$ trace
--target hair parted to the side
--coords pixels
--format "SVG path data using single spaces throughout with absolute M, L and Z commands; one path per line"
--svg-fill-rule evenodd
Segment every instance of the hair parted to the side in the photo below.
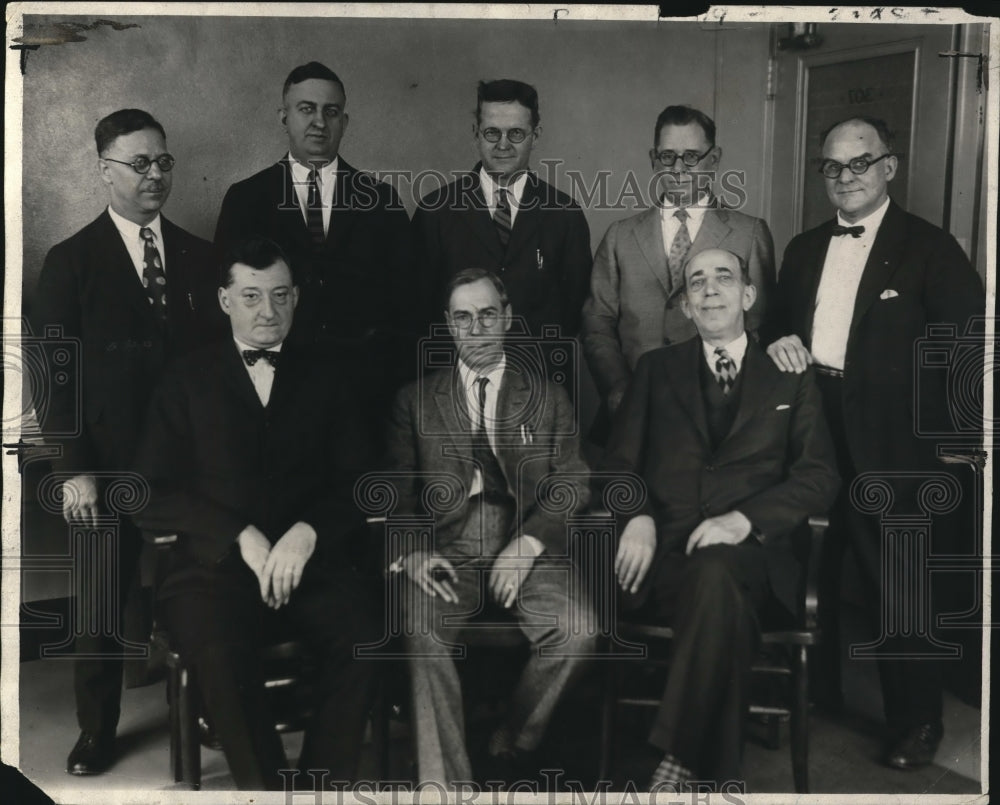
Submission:
M 703 130 L 706 139 L 713 148 L 716 144 L 716 127 L 714 121 L 709 116 L 697 109 L 686 105 L 672 105 L 667 107 L 658 115 L 654 129 L 654 148 L 658 141 L 662 128 L 667 125 L 682 126 L 695 123 Z
M 297 284 L 294 270 L 288 256 L 281 246 L 272 240 L 262 237 L 255 237 L 233 244 L 227 252 L 219 272 L 219 287 L 228 287 L 233 283 L 232 267 L 237 264 L 246 265 L 252 268 L 260 270 L 269 268 L 279 262 L 283 262 L 292 274 L 293 284 Z
M 338 84 L 346 97 L 346 89 L 341 79 L 329 68 L 317 61 L 311 61 L 305 64 L 297 66 L 290 72 L 283 85 L 282 98 L 286 96 L 291 86 L 312 79 L 326 80 Z
M 101 119 L 96 125 L 94 135 L 98 155 L 103 155 L 118 137 L 149 128 L 156 130 L 166 140 L 166 135 L 162 125 L 149 113 L 143 110 L 132 108 L 125 108 L 112 113 Z
M 443 302 L 445 311 L 449 308 L 451 298 L 456 288 L 485 279 L 489 280 L 498 292 L 502 306 L 506 307 L 509 303 L 507 291 L 500 277 L 490 270 L 482 268 L 466 268 L 453 275 L 448 282 L 445 288 Z
M 538 95 L 534 87 L 518 80 L 508 79 L 500 79 L 489 81 L 480 81 L 477 90 L 477 96 L 476 119 L 478 124 L 481 120 L 481 113 L 483 102 L 517 102 L 528 109 L 531 115 L 531 124 L 533 129 L 538 126 L 540 119 Z

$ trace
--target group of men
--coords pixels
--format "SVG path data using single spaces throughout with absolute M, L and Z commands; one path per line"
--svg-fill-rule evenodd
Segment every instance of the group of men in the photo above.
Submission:
M 330 69 L 314 61 L 293 70 L 284 85 L 279 115 L 290 149 L 277 163 L 228 189 L 212 246 L 163 218 L 174 166 L 162 125 L 143 110 L 121 109 L 98 122 L 95 143 L 110 205 L 94 222 L 50 251 L 40 276 L 34 320 L 81 341 L 80 400 L 53 397 L 50 427 L 82 405 L 82 429 L 53 464 L 64 476 L 65 519 L 94 523 L 102 510 L 101 479 L 135 470 L 150 484 L 147 507 L 124 523 L 114 589 L 123 602 L 139 559 L 140 529 L 178 534 L 157 599 L 173 643 L 196 671 L 206 710 L 240 789 L 280 788 L 286 761 L 254 654 L 264 635 L 293 632 L 314 647 L 321 672 L 298 768 L 328 770 L 332 780 L 352 781 L 379 665 L 354 654 L 387 632 L 380 584 L 399 585 L 419 778 L 450 784 L 473 779 L 458 672 L 450 649 L 473 616 L 507 610 L 534 649 L 486 752 L 497 769 L 530 771 L 555 707 L 597 647 L 591 604 L 568 563 L 566 516 L 557 499 L 571 487 L 578 509 L 590 500 L 589 466 L 581 458 L 574 375 L 537 369 L 512 349 L 511 332 L 527 343 L 550 325 L 579 340 L 602 399 L 602 477 L 640 476 L 647 496 L 639 513 L 620 520 L 613 575 L 625 607 L 674 626 L 673 662 L 652 732 L 648 786 L 741 779 L 741 722 L 762 613 L 775 603 L 793 610 L 800 569 L 790 547 L 791 533 L 810 515 L 830 511 L 857 551 L 878 628 L 881 534 L 841 493 L 860 472 L 933 468 L 935 456 L 912 432 L 913 345 L 929 323 L 964 324 L 984 309 L 983 284 L 951 236 L 896 206 L 887 193 L 899 163 L 884 123 L 860 118 L 841 122 L 824 139 L 821 171 L 838 218 L 793 239 L 776 281 L 772 239 L 765 221 L 719 205 L 711 185 L 722 154 L 712 119 L 691 107 L 669 106 L 657 118 L 650 158 L 660 196 L 653 208 L 611 226 L 592 260 L 588 224 L 578 204 L 530 172 L 530 154 L 541 131 L 537 92 L 518 80 L 480 82 L 473 134 L 481 162 L 420 203 L 411 223 L 395 191 L 339 156 L 348 121 L 344 84 Z M 113 763 L 123 674 L 112 634 L 79 641 L 75 677 L 80 738 L 67 759 L 70 774 L 99 774 Z M 933 662 L 880 661 L 889 734 L 887 762 L 906 769 L 931 762 L 941 736 L 941 677 Z M 358 550 L 368 539 L 353 489 L 364 473 L 383 469 L 398 487 L 397 514 L 433 514 L 433 538 L 385 557 L 384 581 L 359 571 Z M 420 365 L 414 337 L 435 321 L 447 325 L 451 359 Z M 453 504 L 428 510 L 429 487 L 442 478 L 457 485 Z M 943 406 L 945 390 L 923 387 L 928 399 Z

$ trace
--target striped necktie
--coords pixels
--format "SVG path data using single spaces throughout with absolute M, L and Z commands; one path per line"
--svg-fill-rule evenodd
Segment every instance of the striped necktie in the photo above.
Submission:
M 142 227 L 139 232 L 144 244 L 142 282 L 155 317 L 161 323 L 165 323 L 167 314 L 166 284 L 166 280 L 161 258 L 155 242 L 154 232 L 148 227 Z
M 309 174 L 309 181 L 306 210 L 307 228 L 315 246 L 322 246 L 325 242 L 321 196 L 318 179 L 319 171 L 314 167 Z
M 509 191 L 503 187 L 497 187 L 497 202 L 494 214 L 493 219 L 501 245 L 505 250 L 509 241 L 511 229 L 511 212 L 508 195 Z

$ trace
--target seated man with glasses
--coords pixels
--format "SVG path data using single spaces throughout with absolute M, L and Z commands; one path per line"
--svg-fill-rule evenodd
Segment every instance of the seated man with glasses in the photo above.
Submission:
M 895 515 L 920 511 L 917 488 L 922 479 L 948 470 L 938 457 L 938 439 L 922 437 L 918 424 L 941 423 L 934 430 L 959 433 L 950 419 L 954 412 L 976 424 L 982 420 L 979 378 L 967 377 L 969 393 L 960 400 L 951 398 L 940 366 L 934 378 L 918 360 L 917 344 L 928 335 L 929 325 L 946 326 L 961 340 L 972 317 L 986 315 L 982 280 L 953 235 L 901 208 L 888 194 L 900 164 L 887 123 L 877 118 L 857 117 L 837 123 L 824 135 L 820 171 L 835 217 L 793 238 L 785 251 L 775 303 L 764 329 L 769 353 L 782 371 L 802 373 L 813 364 L 834 440 L 845 491 L 863 473 L 883 473 L 893 495 Z M 892 634 L 894 624 L 905 623 L 914 604 L 908 587 L 886 582 L 924 572 L 898 543 L 886 543 L 879 515 L 861 513 L 845 492 L 831 513 L 831 537 L 835 550 L 823 570 L 833 607 L 821 596 L 820 618 L 831 659 L 838 656 L 835 628 L 840 559 L 847 541 L 857 558 L 873 630 L 884 637 L 878 662 L 887 728 L 885 762 L 896 769 L 911 769 L 931 763 L 942 737 L 943 663 L 924 656 L 928 637 L 918 628 Z M 932 552 L 952 555 L 972 550 L 972 541 L 963 547 L 961 531 L 936 518 Z M 838 705 L 841 693 L 838 674 L 824 695 Z M 932 601 L 921 602 L 931 617 Z
M 595 646 L 585 626 L 592 623 L 590 609 L 567 557 L 565 499 L 572 498 L 580 508 L 588 502 L 588 467 L 580 457 L 573 409 L 564 390 L 531 368 L 533 362 L 505 343 L 513 312 L 502 281 L 485 269 L 467 269 L 456 274 L 448 284 L 445 317 L 458 356 L 454 368 L 428 374 L 399 392 L 393 411 L 388 439 L 390 472 L 396 473 L 400 513 L 417 515 L 435 480 L 447 476 L 455 481 L 454 504 L 434 511 L 433 543 L 403 545 L 390 568 L 400 580 L 405 646 L 409 652 L 419 780 L 446 784 L 474 780 L 465 735 L 461 686 L 453 655 L 462 648 L 462 629 L 478 615 L 496 622 L 498 614 L 510 611 L 532 648 L 502 723 L 489 740 L 487 768 L 476 770 L 492 779 L 537 775 L 540 768 L 536 752 L 560 697 Z
M 79 340 L 79 362 L 66 365 L 54 363 L 49 370 L 72 375 L 65 383 L 52 383 L 41 426 L 62 452 L 51 464 L 62 479 L 63 514 L 68 523 L 93 525 L 108 512 L 102 495 L 114 476 L 129 469 L 151 391 L 168 359 L 225 333 L 225 320 L 216 303 L 211 245 L 168 221 L 160 212 L 171 193 L 174 159 L 167 151 L 164 129 L 147 111 L 122 108 L 99 121 L 95 130 L 99 172 L 109 194 L 109 206 L 87 226 L 50 250 L 41 271 L 32 317 L 33 332 L 41 337 L 49 327 L 61 327 L 61 338 Z M 77 718 L 82 733 L 67 762 L 67 772 L 77 775 L 102 773 L 112 764 L 123 677 L 121 619 L 112 627 L 93 610 L 100 597 L 83 588 L 78 594 L 79 622 L 103 624 L 97 633 L 79 635 L 75 643 L 80 659 L 73 664 Z M 131 521 L 120 521 L 112 577 L 87 578 L 84 583 L 109 586 L 115 612 L 121 615 L 138 562 L 141 539 Z M 77 434 L 70 438 L 54 438 L 54 434 Z
M 505 79 L 479 83 L 473 137 L 481 161 L 469 172 L 458 173 L 455 181 L 422 197 L 412 219 L 418 265 L 425 291 L 423 300 L 427 322 L 436 321 L 441 293 L 452 275 L 472 265 L 487 268 L 501 277 L 508 290 L 513 307 L 523 319 L 530 335 L 541 336 L 543 325 L 559 325 L 562 336 L 576 336 L 579 330 L 580 312 L 587 292 L 592 260 L 589 229 L 582 210 L 573 199 L 542 180 L 528 168 L 533 147 L 541 133 L 538 96 L 534 87 L 520 81 Z
M 682 314 L 678 298 L 683 286 L 682 267 L 687 256 L 708 248 L 726 248 L 747 262 L 752 281 L 757 291 L 757 304 L 748 314 L 747 328 L 754 334 L 763 318 L 775 282 L 772 237 L 765 221 L 723 206 L 712 191 L 723 149 L 716 145 L 716 124 L 702 112 L 687 106 L 669 106 L 660 113 L 654 129 L 654 147 L 649 151 L 657 197 L 652 208 L 611 225 L 598 249 L 591 278 L 590 292 L 583 309 L 582 335 L 584 352 L 607 413 L 613 414 L 620 403 L 639 356 L 652 349 L 686 340 L 696 334 L 693 323 Z M 593 437 L 600 442 L 607 417 L 600 417 Z

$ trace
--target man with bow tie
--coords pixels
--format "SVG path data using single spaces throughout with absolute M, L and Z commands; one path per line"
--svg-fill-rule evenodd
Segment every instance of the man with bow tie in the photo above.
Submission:
M 532 649 L 503 721 L 489 740 L 490 771 L 498 776 L 536 774 L 540 768 L 537 750 L 558 700 L 594 648 L 594 639 L 584 628 L 591 616 L 568 559 L 566 516 L 556 498 L 575 497 L 576 507 L 585 507 L 589 497 L 587 467 L 580 457 L 573 409 L 563 388 L 545 378 L 537 363 L 504 342 L 513 312 L 501 279 L 485 269 L 467 269 L 454 275 L 447 287 L 445 318 L 458 355 L 454 368 L 431 373 L 399 392 L 390 422 L 389 467 L 398 483 L 399 513 L 421 513 L 423 495 L 429 478 L 446 476 L 456 481 L 456 505 L 435 514 L 432 543 L 403 546 L 391 567 L 401 581 L 405 647 L 409 653 L 419 779 L 444 784 L 474 780 L 466 743 L 460 681 L 450 648 L 462 642 L 462 630 L 478 615 L 493 619 L 506 609 L 529 641 Z
M 52 461 L 53 469 L 65 479 L 61 487 L 64 518 L 75 526 L 95 527 L 109 514 L 102 495 L 114 485 L 115 473 L 125 473 L 131 466 L 150 394 L 168 360 L 223 335 L 226 326 L 215 299 L 215 276 L 210 245 L 166 219 L 160 212 L 170 195 L 175 159 L 168 151 L 163 126 L 145 110 L 120 109 L 99 120 L 95 129 L 98 169 L 109 196 L 108 207 L 90 224 L 50 250 L 41 270 L 32 318 L 36 336 L 45 336 L 46 328 L 61 327 L 61 338 L 78 340 L 81 357 L 76 365 L 53 364 L 50 369 L 52 380 L 67 372 L 78 374 L 67 382 L 52 382 L 48 407 L 39 409 L 45 433 L 76 435 L 50 439 L 61 447 L 61 454 Z M 106 597 L 77 590 L 78 623 L 102 625 L 93 633 L 80 635 L 75 643 L 74 689 L 81 736 L 67 759 L 67 772 L 78 775 L 103 773 L 113 763 L 123 677 L 121 618 L 138 563 L 142 542 L 131 521 L 120 519 L 111 578 L 88 578 L 85 583 L 112 586 Z M 92 609 L 101 598 L 112 600 L 118 625 L 107 629 L 104 616 Z
M 348 387 L 307 351 L 286 342 L 299 296 L 285 253 L 272 241 L 257 239 L 235 246 L 227 259 L 218 301 L 231 322 L 232 338 L 195 354 L 168 370 L 154 396 L 136 466 L 152 487 L 148 504 L 135 518 L 142 528 L 179 534 L 157 599 L 171 639 L 195 669 L 208 715 L 217 732 L 239 789 L 281 789 L 287 761 L 269 709 L 255 652 L 262 641 L 289 634 L 309 642 L 320 662 L 313 721 L 307 728 L 298 768 L 328 770 L 332 781 L 353 780 L 373 689 L 373 668 L 351 658 L 354 647 L 381 635 L 380 595 L 351 568 L 352 543 L 365 539 L 365 522 L 353 502 L 353 484 L 366 468 L 369 447 Z
M 744 259 L 721 248 L 696 253 L 685 265 L 680 307 L 699 334 L 686 342 L 650 351 L 641 357 L 613 424 L 604 470 L 640 474 L 649 493 L 641 513 L 619 522 L 620 538 L 614 569 L 628 611 L 674 627 L 673 659 L 662 700 L 649 740 L 650 789 L 665 784 L 682 785 L 688 780 L 740 781 L 747 676 L 758 646 L 759 616 L 773 601 L 794 613 L 800 569 L 791 549 L 791 533 L 810 515 L 824 513 L 839 488 L 833 451 L 811 370 L 801 375 L 781 373 L 746 330 L 745 316 L 757 297 Z
M 857 116 L 834 125 L 824 137 L 820 172 L 837 217 L 795 237 L 785 250 L 775 303 L 764 329 L 769 354 L 784 372 L 802 372 L 813 365 L 837 450 L 844 491 L 831 516 L 831 546 L 841 554 L 848 541 L 857 558 L 874 632 L 881 635 L 906 604 L 899 595 L 882 602 L 882 535 L 877 517 L 860 513 L 847 499 L 851 483 L 860 473 L 889 473 L 896 503 L 905 508 L 915 506 L 915 486 L 900 479 L 898 473 L 942 472 L 935 441 L 917 436 L 917 405 L 922 421 L 949 422 L 947 390 L 941 377 L 921 376 L 919 401 L 914 398 L 916 343 L 927 335 L 927 325 L 951 325 L 961 337 L 971 317 L 986 313 L 982 281 L 951 234 L 901 208 L 888 194 L 899 165 L 888 126 L 880 119 Z M 928 658 L 882 658 L 878 661 L 888 733 L 886 763 L 902 770 L 930 764 L 942 737 L 942 667 Z M 819 615 L 829 645 L 836 648 L 835 629 L 840 555 L 832 555 L 824 563 Z M 926 636 L 890 637 L 881 652 L 899 655 L 925 653 Z M 939 534 L 935 551 L 952 553 L 947 534 Z M 838 673 L 827 695 L 836 705 L 840 696 Z M 982 413 L 971 409 L 964 412 L 978 421 Z M 837 669 L 837 656 L 822 665 Z M 977 395 L 970 390 L 970 405 Z

